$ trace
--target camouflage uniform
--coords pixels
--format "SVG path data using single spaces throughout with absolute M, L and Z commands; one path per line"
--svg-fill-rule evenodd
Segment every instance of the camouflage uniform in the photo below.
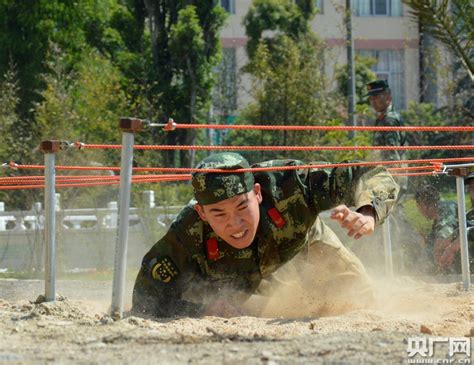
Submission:
M 373 146 L 403 146 L 406 142 L 405 132 L 395 131 L 388 132 L 374 132 Z M 374 126 L 391 126 L 396 127 L 403 126 L 399 115 L 393 108 L 392 103 L 383 114 L 378 116 L 375 122 Z M 405 152 L 402 150 L 396 150 L 394 151 L 382 151 L 381 155 L 384 160 L 405 160 Z
M 435 243 L 439 240 L 448 240 L 454 243 L 459 237 L 458 212 L 458 207 L 457 202 L 441 200 L 438 203 L 438 218 L 434 220 L 431 230 L 427 238 L 427 249 L 429 258 L 434 262 L 435 260 L 434 255 Z M 461 264 L 460 249 L 456 254 L 453 263 L 451 267 L 446 268 L 446 273 L 456 272 L 461 273 Z M 470 257 L 469 261 L 472 268 L 473 263 L 474 235 L 470 232 L 468 236 L 468 249 Z M 472 226 L 474 222 L 469 219 L 470 215 L 468 213 L 467 218 L 467 227 Z
M 406 137 L 405 132 L 395 131 L 388 132 L 374 132 L 373 145 L 376 146 L 402 146 L 406 144 Z M 393 127 L 403 126 L 399 115 L 393 108 L 392 104 L 390 104 L 386 111 L 377 117 L 374 125 L 377 126 L 395 126 Z M 405 160 L 405 150 L 396 150 L 390 151 L 380 151 L 376 158 L 380 158 L 382 160 L 396 161 L 397 160 Z M 400 186 L 401 190 L 403 191 L 407 190 L 408 180 L 407 176 L 397 176 L 395 179 Z M 400 165 L 400 167 L 407 166 L 405 165 Z
M 397 199 L 398 187 L 388 172 L 380 166 L 372 169 L 357 167 L 345 168 L 275 171 L 269 172 L 214 174 L 194 173 L 193 182 L 196 197 L 201 204 L 211 204 L 248 191 L 253 188 L 254 181 L 261 185 L 263 201 L 260 205 L 260 219 L 255 239 L 249 247 L 240 250 L 231 246 L 218 237 L 207 222 L 202 221 L 193 207 L 196 201 L 191 201 L 180 213 L 165 236 L 158 241 L 145 256 L 135 284 L 133 299 L 133 311 L 163 317 L 182 315 L 201 315 L 206 304 L 218 298 L 224 298 L 232 303 L 239 303 L 256 291 L 260 283 L 310 244 L 326 242 L 316 249 L 316 257 L 333 256 L 335 275 L 343 273 L 350 268 L 355 277 L 363 277 L 365 273 L 361 263 L 341 245 L 334 233 L 319 220 L 318 214 L 339 204 L 354 205 L 356 209 L 370 204 L 375 209 L 377 222 L 382 223 Z M 225 153 L 211 156 L 206 163 L 202 163 L 198 168 L 217 168 L 236 169 L 244 167 L 246 162 L 239 154 Z M 301 161 L 289 160 L 275 160 L 257 164 L 252 167 L 289 166 L 302 165 Z
M 471 210 L 474 210 L 474 171 L 472 172 L 470 172 L 468 175 L 465 179 L 465 183 L 468 187 L 468 191 L 470 196 L 471 206 Z M 474 169 L 474 167 L 471 167 L 471 171 Z
M 431 247 L 432 251 L 434 243 L 437 240 L 452 238 L 453 240 L 457 238 L 458 234 L 458 220 L 457 203 L 453 201 L 440 200 L 438 203 L 438 218 L 434 220 L 431 230 L 427 238 L 428 247 Z
M 366 96 L 371 97 L 377 98 L 380 96 L 384 97 L 378 102 L 374 101 L 373 107 L 376 111 L 381 112 L 379 108 L 386 107 L 386 108 L 377 118 L 374 125 L 384 127 L 398 127 L 403 126 L 399 114 L 395 111 L 391 102 L 388 107 L 386 103 L 390 90 L 387 80 L 379 79 L 367 84 L 367 92 Z M 374 146 L 404 146 L 406 141 L 405 133 L 400 131 L 390 131 L 388 132 L 374 132 L 373 143 Z M 384 151 L 379 151 L 373 155 L 376 160 L 382 160 L 397 161 L 405 159 L 405 154 L 403 150 Z M 407 176 L 400 176 L 395 179 L 399 185 L 402 192 L 406 190 L 408 181 Z M 379 104 L 382 100 L 383 104 Z

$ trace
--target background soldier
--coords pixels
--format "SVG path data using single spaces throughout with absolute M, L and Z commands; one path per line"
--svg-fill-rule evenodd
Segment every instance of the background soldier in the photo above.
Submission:
M 432 227 L 425 241 L 427 254 L 434 264 L 436 272 L 445 273 L 461 273 L 460 249 L 458 217 L 457 208 L 457 203 L 453 201 L 448 201 L 441 198 L 437 189 L 431 185 L 425 185 L 416 191 L 415 198 L 418 209 L 423 215 L 426 218 L 433 221 Z M 469 262 L 472 270 L 473 262 L 473 252 L 474 238 L 471 233 L 468 237 L 470 256 Z M 468 220 L 467 224 L 469 228 L 470 223 Z
M 467 186 L 468 191 L 470 196 L 471 206 L 471 211 L 474 212 L 474 172 L 471 172 L 465 179 L 465 183 Z M 472 214 L 474 215 L 473 213 L 470 214 Z
M 393 108 L 391 92 L 387 80 L 377 80 L 367 84 L 367 94 L 370 104 L 377 114 L 376 120 L 374 124 L 376 126 L 395 126 L 393 127 L 403 126 L 400 116 Z M 378 146 L 401 146 L 405 145 L 406 137 L 404 132 L 395 131 L 391 132 L 374 132 L 373 145 Z M 397 151 L 382 151 L 382 157 L 386 160 L 404 160 L 404 152 L 402 149 Z
M 314 262 L 310 286 L 318 288 L 325 286 L 324 295 L 343 300 L 349 298 L 351 292 L 356 293 L 362 307 L 373 295 L 371 283 L 360 261 L 341 244 L 337 237 L 318 217 L 319 212 L 335 207 L 330 217 L 339 222 L 356 239 L 373 232 L 375 224 L 383 221 L 389 213 L 397 197 L 398 187 L 388 172 L 381 167 L 367 168 L 362 167 L 242 173 L 210 173 L 205 169 L 221 169 L 232 170 L 250 167 L 248 163 L 241 155 L 233 153 L 220 153 L 206 158 L 196 167 L 202 170 L 194 173 L 192 180 L 195 197 L 180 213 L 165 236 L 158 241 L 145 256 L 135 284 L 133 296 L 133 312 L 164 317 L 180 315 L 196 316 L 206 314 L 229 316 L 240 314 L 238 307 L 252 294 L 257 292 L 263 279 L 268 279 L 280 267 L 291 260 L 306 247 L 309 252 L 309 260 Z M 293 160 L 275 160 L 258 164 L 253 167 L 296 166 L 303 163 Z M 351 210 L 346 206 L 354 206 L 356 210 Z
M 377 80 L 367 84 L 367 94 L 370 104 L 377 114 L 376 120 L 374 126 L 392 126 L 396 127 L 403 126 L 400 116 L 393 108 L 391 92 L 387 80 Z M 392 132 L 375 132 L 373 138 L 373 146 L 404 146 L 406 143 L 406 137 L 405 132 L 394 131 Z M 395 150 L 393 151 L 382 151 L 379 155 L 382 160 L 405 160 L 405 150 Z M 407 177 L 397 177 L 397 182 L 403 192 L 407 187 Z

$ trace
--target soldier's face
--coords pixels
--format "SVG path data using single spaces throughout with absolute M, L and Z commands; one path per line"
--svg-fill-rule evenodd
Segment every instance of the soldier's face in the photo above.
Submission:
M 380 94 L 374 95 L 369 96 L 369 101 L 372 107 L 375 111 L 380 113 L 381 112 L 385 111 L 389 105 L 391 101 L 391 95 L 385 92 L 381 92 Z
M 195 208 L 201 219 L 208 222 L 216 234 L 234 248 L 241 249 L 248 247 L 254 240 L 258 226 L 260 217 L 259 205 L 262 200 L 260 184 L 255 183 L 253 191 L 243 194 L 237 195 L 233 197 L 214 204 L 200 205 L 196 203 Z

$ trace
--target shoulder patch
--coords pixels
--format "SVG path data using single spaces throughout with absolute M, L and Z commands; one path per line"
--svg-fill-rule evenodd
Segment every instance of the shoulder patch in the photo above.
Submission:
M 160 281 L 165 283 L 169 283 L 178 275 L 179 271 L 176 265 L 169 256 L 160 257 L 152 267 L 151 274 L 154 280 Z

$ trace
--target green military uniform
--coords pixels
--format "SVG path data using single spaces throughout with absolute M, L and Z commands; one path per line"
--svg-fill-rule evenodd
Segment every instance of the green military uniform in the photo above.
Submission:
M 470 196 L 471 206 L 471 211 L 474 211 L 474 167 L 471 167 L 471 171 L 465 179 L 465 183 L 468 187 L 468 191 Z M 474 216 L 474 213 L 472 213 L 473 214 Z
M 438 218 L 434 220 L 431 230 L 427 238 L 427 249 L 429 258 L 434 262 L 434 246 L 436 241 L 449 239 L 450 241 L 455 242 L 459 236 L 458 213 L 458 207 L 457 202 L 441 200 L 438 203 Z M 456 272 L 461 273 L 461 262 L 460 251 L 458 251 L 455 256 L 452 266 L 446 269 L 447 273 Z M 474 234 L 470 231 L 468 238 L 468 249 L 470 257 L 469 260 L 472 271 L 474 255 Z M 473 226 L 474 222 L 469 219 L 470 215 L 467 215 L 467 227 Z
M 374 132 L 372 145 L 377 146 L 404 146 L 406 143 L 406 137 L 405 132 L 399 131 L 380 131 L 382 132 Z M 403 126 L 399 113 L 395 111 L 391 102 L 384 111 L 380 113 L 373 126 L 387 127 L 399 127 Z M 367 84 L 367 96 L 376 96 L 385 93 L 386 95 L 390 94 L 390 89 L 387 80 L 377 80 Z M 377 160 L 386 160 L 390 161 L 405 160 L 405 150 L 384 150 L 374 154 L 374 158 Z M 407 176 L 398 176 L 396 180 L 402 191 L 406 190 L 408 181 Z
M 437 240 L 452 238 L 454 240 L 458 235 L 458 220 L 457 203 L 453 201 L 440 200 L 438 203 L 438 218 L 434 220 L 431 230 L 427 238 L 428 247 L 431 247 L 432 251 L 434 243 Z
M 368 205 L 374 206 L 377 222 L 383 222 L 397 199 L 398 187 L 389 173 L 381 167 L 371 168 L 354 167 L 345 168 L 275 171 L 268 172 L 216 174 L 206 173 L 196 173 L 193 177 L 195 196 L 201 204 L 211 204 L 251 190 L 254 182 L 260 183 L 263 201 L 260 205 L 260 220 L 255 238 L 250 246 L 244 249 L 236 249 L 217 236 L 208 223 L 202 220 L 193 208 L 197 201 L 191 201 L 180 213 L 165 236 L 158 241 L 145 256 L 135 284 L 133 296 L 133 311 L 163 317 L 182 315 L 202 315 L 205 304 L 222 297 L 233 303 L 239 303 L 256 291 L 263 279 L 268 277 L 310 244 L 326 239 L 328 246 L 316 249 L 318 254 L 324 256 L 329 254 L 340 255 L 333 261 L 339 272 L 354 267 L 357 274 L 365 275 L 362 265 L 354 256 L 331 237 L 331 232 L 318 218 L 318 213 L 343 203 L 358 208 Z M 239 154 L 225 153 L 211 156 L 197 168 L 218 168 L 233 169 L 245 167 L 246 162 Z M 275 160 L 257 164 L 252 167 L 297 166 L 303 162 L 292 160 Z
M 405 132 L 395 131 L 388 132 L 374 132 L 373 145 L 376 146 L 404 146 L 406 139 Z M 392 126 L 396 127 L 403 126 L 400 116 L 394 109 L 392 104 L 390 104 L 386 111 L 380 114 L 377 118 L 374 125 L 377 126 Z M 393 151 L 382 151 L 381 157 L 385 160 L 405 160 L 405 152 L 402 150 L 395 150 Z

